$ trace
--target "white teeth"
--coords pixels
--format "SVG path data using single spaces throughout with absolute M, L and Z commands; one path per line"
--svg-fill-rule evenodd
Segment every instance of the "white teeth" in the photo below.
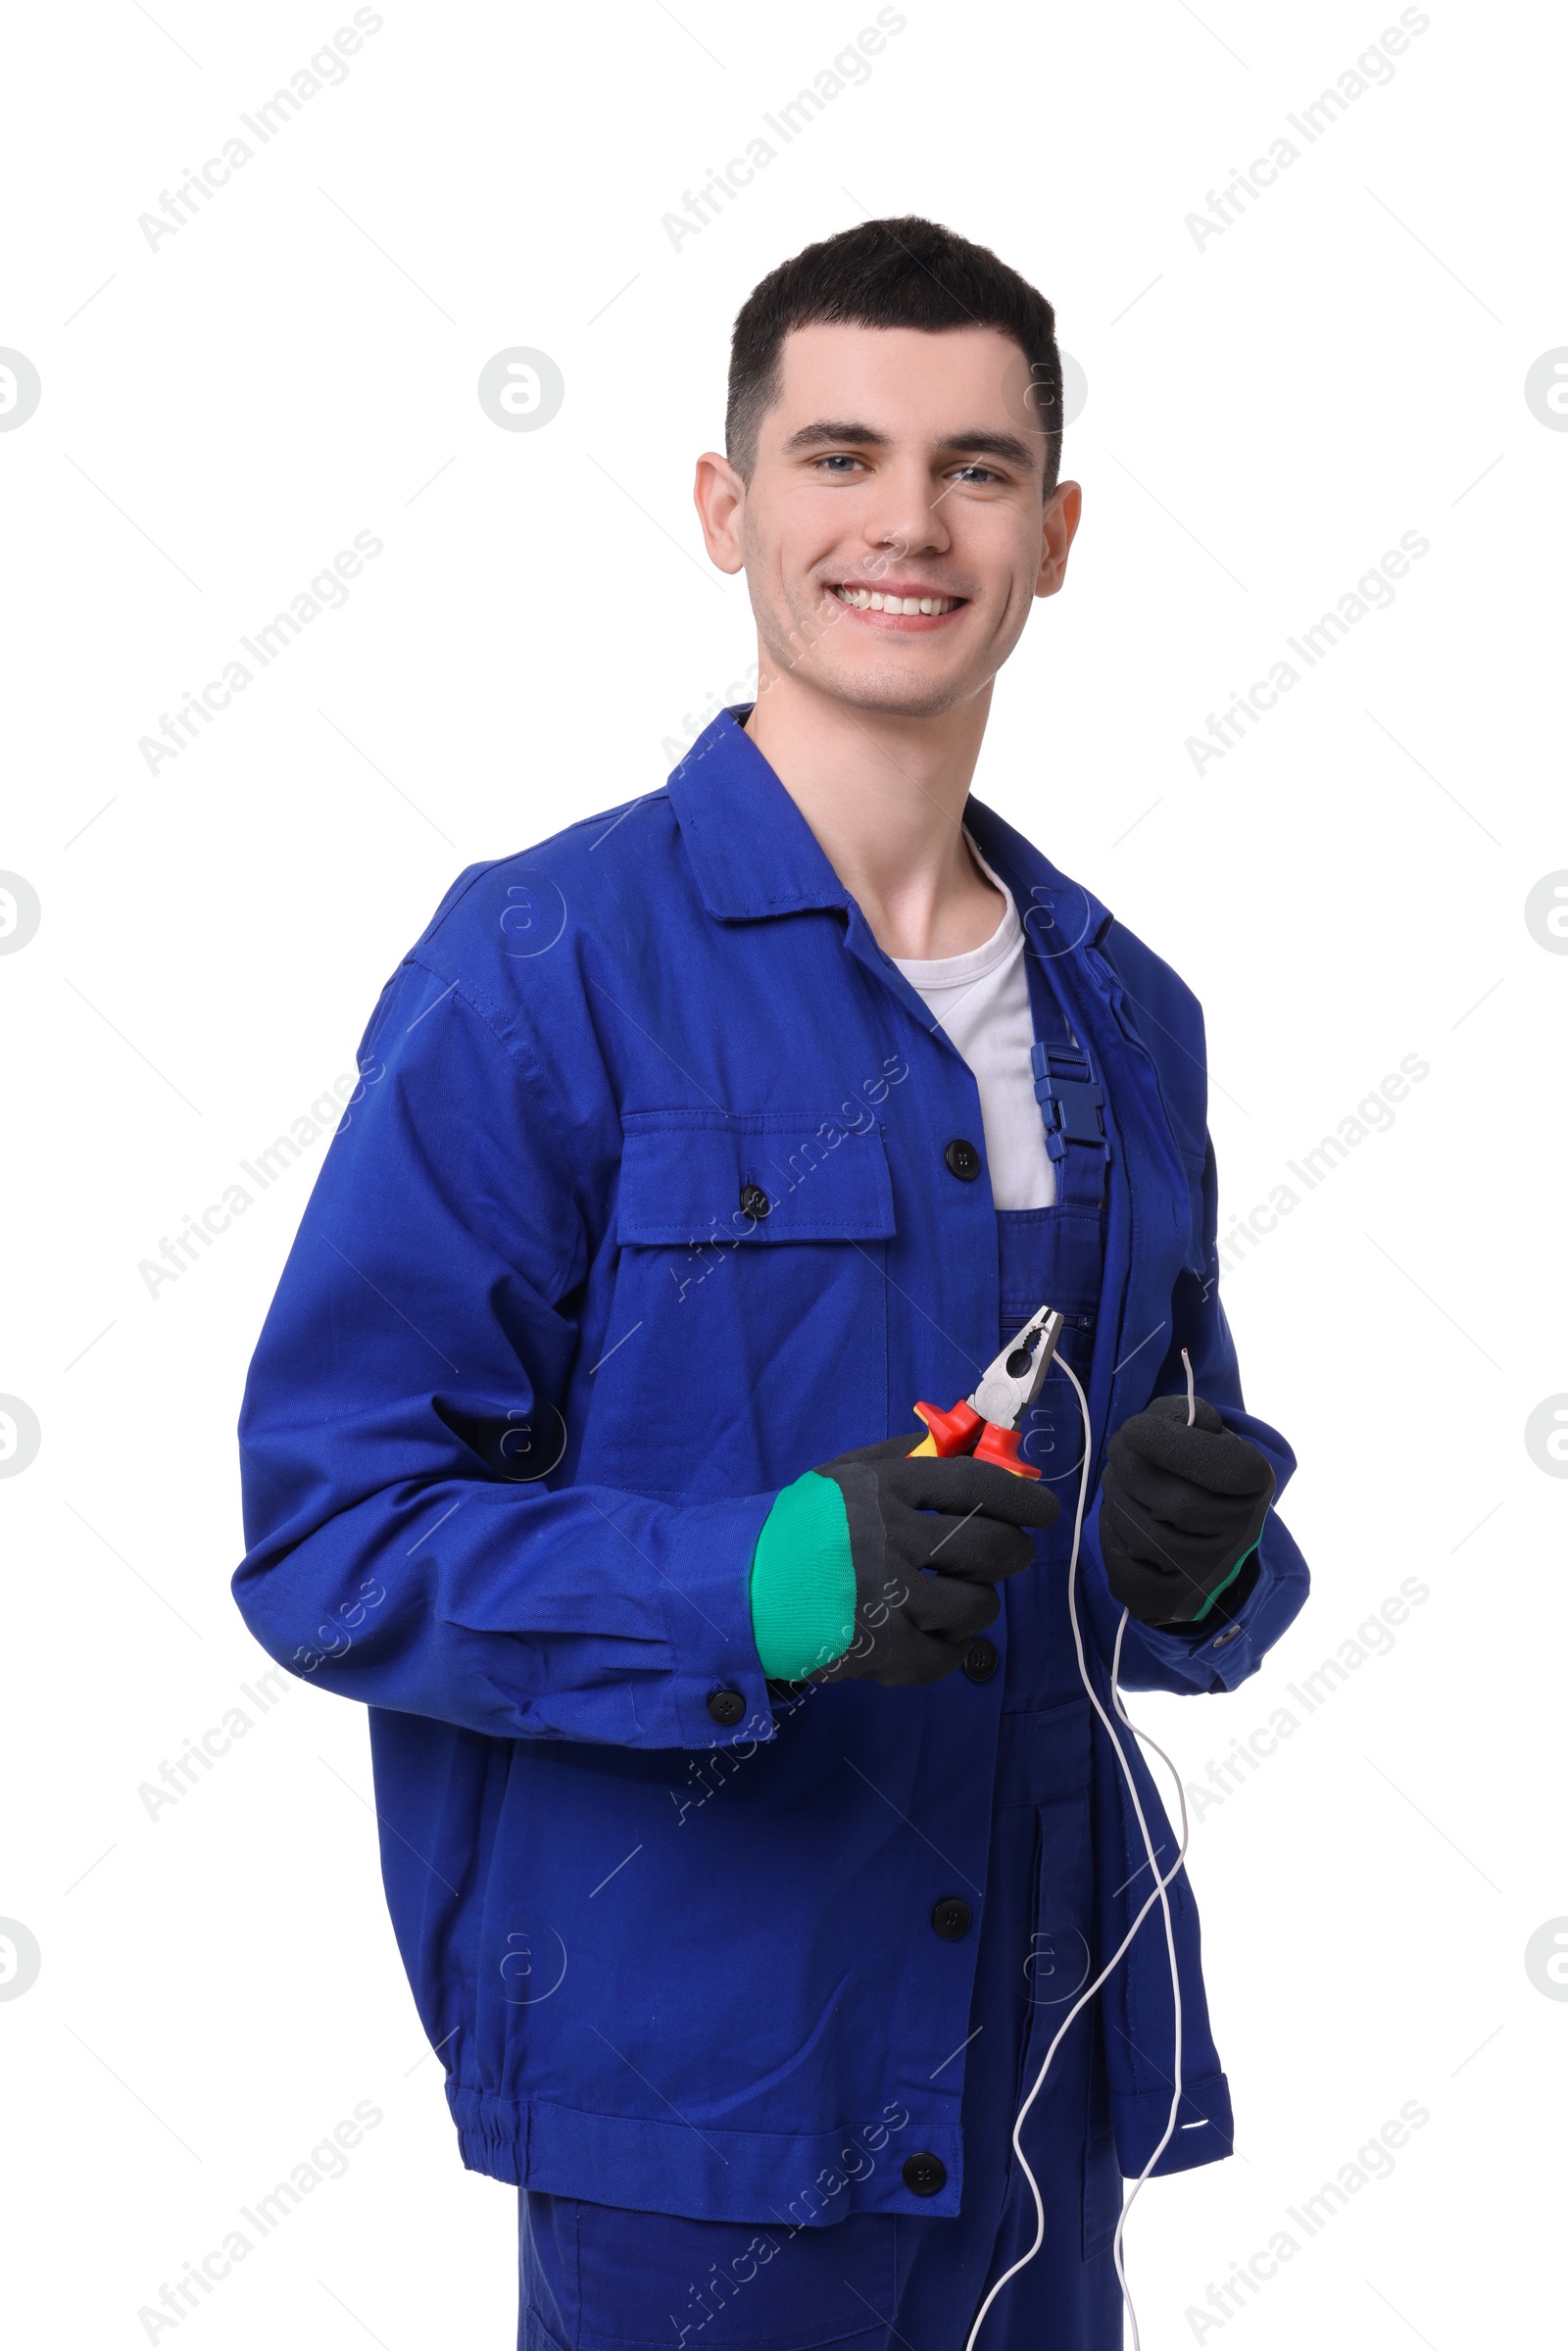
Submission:
M 885 612 L 902 615 L 939 615 L 951 611 L 959 600 L 938 596 L 905 597 L 859 588 L 842 587 L 836 591 L 841 599 L 857 610 Z

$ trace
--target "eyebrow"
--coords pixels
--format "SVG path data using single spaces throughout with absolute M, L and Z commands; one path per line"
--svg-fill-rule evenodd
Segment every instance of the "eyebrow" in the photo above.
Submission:
M 1029 470 L 1042 454 L 1014 435 L 986 428 L 944 435 L 937 445 L 942 452 L 968 456 L 989 455 Z M 789 455 L 831 444 L 845 444 L 883 449 L 891 446 L 888 435 L 856 420 L 817 419 L 802 427 L 785 442 L 783 454 Z

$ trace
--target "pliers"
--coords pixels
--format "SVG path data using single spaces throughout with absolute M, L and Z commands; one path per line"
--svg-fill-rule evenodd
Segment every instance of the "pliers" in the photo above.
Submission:
M 1041 1388 L 1065 1327 L 1064 1314 L 1043 1304 L 989 1365 L 971 1396 L 946 1411 L 922 1401 L 913 1407 L 929 1431 L 913 1450 L 913 1454 L 949 1457 L 964 1452 L 1017 1476 L 1038 1481 L 1042 1472 L 1019 1457 L 1020 1424 Z

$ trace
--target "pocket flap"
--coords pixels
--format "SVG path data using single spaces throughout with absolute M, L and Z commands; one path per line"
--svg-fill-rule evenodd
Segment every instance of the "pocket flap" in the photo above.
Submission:
M 881 1240 L 895 1236 L 891 1183 L 882 1134 L 876 1124 L 858 1131 L 802 1115 L 766 1114 L 736 1118 L 685 1113 L 631 1113 L 626 1120 L 615 1237 L 622 1246 L 694 1246 L 718 1241 L 759 1243 Z

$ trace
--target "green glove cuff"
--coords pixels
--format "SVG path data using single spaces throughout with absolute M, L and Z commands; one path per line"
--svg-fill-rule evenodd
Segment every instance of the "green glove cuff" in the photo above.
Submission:
M 1252 1558 L 1258 1547 L 1258 1542 L 1254 1541 L 1219 1585 L 1208 1594 L 1202 1606 L 1186 1623 L 1193 1625 L 1199 1624 L 1208 1615 L 1219 1596 L 1235 1583 L 1249 1559 Z
M 766 1678 L 797 1681 L 841 1656 L 853 1641 L 857 1589 L 848 1519 L 840 1487 L 811 1471 L 778 1494 L 759 1537 L 752 1561 L 749 1592 L 756 1645 Z

